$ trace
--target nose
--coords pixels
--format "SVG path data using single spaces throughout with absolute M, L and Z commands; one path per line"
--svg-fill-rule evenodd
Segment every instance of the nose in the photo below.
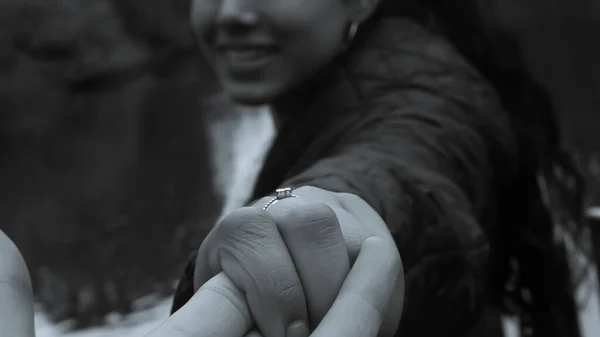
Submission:
M 258 23 L 258 16 L 252 5 L 255 0 L 223 0 L 218 17 L 218 24 L 220 28 L 228 32 L 243 31 L 253 27 Z

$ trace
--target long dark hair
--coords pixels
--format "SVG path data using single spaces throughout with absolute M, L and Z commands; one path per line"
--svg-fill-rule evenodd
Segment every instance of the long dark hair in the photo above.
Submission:
M 521 51 L 516 36 L 502 27 L 480 5 L 484 2 L 477 0 L 449 1 L 440 0 L 383 0 L 373 20 L 383 16 L 404 16 L 416 20 L 440 33 L 495 86 L 510 117 L 518 138 L 519 154 L 519 172 L 512 188 L 500 192 L 501 228 L 497 238 L 493 238 L 495 245 L 494 270 L 490 279 L 494 305 L 507 314 L 519 316 L 523 334 L 541 336 L 574 336 L 577 329 L 577 319 L 573 296 L 574 285 L 567 261 L 567 253 L 557 234 L 557 227 L 562 228 L 577 243 L 582 239 L 581 234 L 586 225 L 583 215 L 584 180 L 571 153 L 564 148 L 550 94 L 531 76 Z

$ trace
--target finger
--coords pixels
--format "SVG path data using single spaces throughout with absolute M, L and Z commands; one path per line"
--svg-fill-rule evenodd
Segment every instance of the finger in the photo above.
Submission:
M 388 226 L 378 213 L 365 201 L 361 198 L 353 194 L 347 193 L 338 193 L 339 202 L 341 207 L 355 217 L 375 235 L 382 238 L 393 240 Z
M 362 199 L 356 195 L 344 193 L 340 193 L 339 196 L 340 203 L 344 210 L 342 213 L 349 212 L 372 231 L 376 236 L 387 239 L 393 242 L 391 234 L 386 224 L 376 211 L 367 203 Z M 404 301 L 404 277 L 399 277 L 396 284 L 393 294 L 390 300 L 388 310 L 385 311 L 385 315 L 383 319 L 380 336 L 384 337 L 389 336 L 394 336 L 397 330 L 401 318 Z M 349 252 L 353 257 L 353 251 Z
M 372 224 L 369 218 L 364 216 L 358 217 L 353 214 L 352 207 L 355 204 L 342 204 L 342 196 L 354 196 L 346 193 L 334 193 L 318 188 L 309 186 L 305 186 L 292 191 L 299 198 L 287 198 L 272 204 L 268 210 L 271 214 L 274 209 L 290 203 L 323 203 L 329 206 L 335 213 L 339 222 L 344 240 L 350 259 L 350 263 L 354 262 L 363 243 L 367 238 L 376 235 L 377 231 L 382 232 L 377 228 L 378 224 Z M 257 201 L 253 206 L 263 208 L 273 197 L 266 197 Z M 378 219 L 382 221 L 380 217 L 376 215 Z M 358 212 L 359 216 L 362 213 Z M 362 199 L 355 197 L 355 199 Z
M 188 302 L 153 331 L 146 335 L 146 337 L 207 337 L 211 336 L 232 337 L 242 337 L 253 327 L 253 321 L 244 295 L 224 273 L 219 273 L 203 285 Z
M 218 232 L 219 224 L 229 215 L 221 215 L 217 220 L 213 230 L 210 231 L 204 239 L 201 244 L 196 255 L 196 259 L 194 267 L 193 285 L 194 291 L 197 291 L 204 283 L 223 270 L 220 265 L 212 266 L 209 263 L 208 254 L 211 250 L 211 248 L 216 246 L 218 242 Z
M 294 262 L 303 287 L 306 298 L 310 327 L 316 327 L 331 307 L 350 269 L 350 261 L 348 257 L 348 252 L 336 214 L 331 208 L 322 203 L 310 203 L 304 199 L 296 198 L 289 198 L 280 201 L 272 206 L 269 211 L 277 223 L 281 235 Z
M 194 268 L 193 285 L 194 283 L 194 291 L 196 291 L 206 282 L 212 277 L 223 269 L 219 265 L 215 266 L 215 270 L 211 269 L 208 256 L 208 252 L 210 251 L 210 247 L 217 246 L 216 233 L 214 228 L 205 238 L 199 247 Z
M 402 277 L 398 277 L 394 290 L 390 299 L 388 303 L 388 307 L 384 314 L 379 336 L 384 337 L 390 337 L 395 336 L 402 316 L 404 301 L 405 285 L 403 272 L 401 272 Z
M 341 289 L 339 294 L 332 307 L 320 324 L 310 337 L 327 337 L 334 336 L 357 337 L 376 337 L 380 330 L 384 311 L 388 310 L 388 305 L 396 284 L 398 277 L 403 277 L 401 260 L 396 247 L 387 240 L 376 237 L 372 237 L 365 241 L 357 259 Z
M 30 277 L 24 260 L 18 249 L 10 239 L 0 230 L 0 336 L 30 337 L 34 336 L 33 304 L 34 304 Z
M 30 337 L 34 336 L 33 304 L 33 295 L 23 285 L 8 279 L 0 279 L 0 336 Z
M 297 203 L 301 200 L 321 201 L 329 205 L 336 214 L 342 229 L 342 232 L 350 258 L 352 264 L 358 255 L 362 243 L 371 236 L 377 235 L 385 239 L 393 240 L 385 222 L 371 206 L 359 197 L 351 194 L 343 193 L 334 194 L 314 187 L 301 187 L 293 192 L 301 198 L 289 198 L 275 203 L 269 208 L 271 212 L 279 207 L 283 207 L 287 203 Z M 402 312 L 404 295 L 404 278 L 400 277 L 397 282 L 381 327 L 381 336 L 393 336 L 397 330 Z M 304 280 L 303 274 L 299 269 L 299 273 L 305 289 L 311 320 L 314 321 L 311 297 L 311 291 L 307 289 L 309 281 Z M 283 232 L 282 233 L 298 269 L 299 264 Z M 260 199 L 256 204 L 261 207 L 269 201 L 271 197 Z
M 252 314 L 258 328 L 266 337 L 276 337 L 283 336 L 288 326 L 296 321 L 307 322 L 308 318 L 304 291 L 292 259 L 280 234 L 274 219 L 265 211 L 252 207 L 246 207 L 233 212 L 220 223 L 215 238 L 215 247 L 209 247 L 208 260 L 210 266 L 220 265 L 224 271 L 240 289 L 244 291 Z

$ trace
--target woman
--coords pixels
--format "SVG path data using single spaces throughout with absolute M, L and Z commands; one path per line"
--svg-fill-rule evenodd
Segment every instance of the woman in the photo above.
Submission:
M 544 206 L 535 177 L 539 174 L 551 183 L 549 171 L 557 165 L 572 173 L 559 150 L 558 134 L 545 94 L 529 79 L 514 45 L 503 36 L 488 40 L 489 28 L 482 23 L 474 1 L 460 2 L 392 0 L 376 1 L 345 0 L 211 1 L 196 0 L 193 4 L 194 27 L 226 90 L 237 101 L 248 104 L 271 103 L 279 123 L 279 137 L 270 152 L 255 190 L 256 202 L 225 217 L 208 236 L 186 270 L 174 300 L 174 314 L 155 335 L 186 336 L 215 335 L 241 337 L 256 323 L 256 328 L 246 336 L 306 336 L 314 328 L 313 336 L 395 336 L 466 336 L 480 318 L 483 306 L 517 304 L 513 312 L 522 314 L 526 328 L 541 336 L 571 336 L 560 322 L 574 313 L 563 311 L 568 300 L 566 270 L 552 270 L 556 262 L 550 217 Z M 273 203 L 269 194 L 278 187 L 291 187 L 296 199 L 283 190 L 283 200 Z M 499 49 L 505 52 L 502 65 L 494 58 Z
M 338 252 L 315 256 L 322 246 L 312 243 L 323 241 L 323 233 L 336 232 L 322 223 L 338 223 L 351 260 L 364 238 L 393 236 L 403 262 L 406 297 L 403 301 L 400 281 L 382 324 L 382 336 L 467 336 L 481 317 L 482 308 L 495 307 L 521 317 L 523 333 L 544 336 L 572 336 L 577 324 L 564 252 L 556 248 L 552 220 L 537 183 L 565 192 L 573 202 L 567 216 L 580 223 L 581 191 L 564 190 L 553 174 L 557 167 L 571 177 L 580 178 L 560 148 L 559 134 L 547 94 L 529 76 L 513 37 L 483 19 L 478 1 L 404 0 L 348 0 L 213 1 L 193 0 L 192 21 L 196 34 L 226 92 L 240 104 L 271 104 L 280 133 L 268 156 L 255 189 L 255 201 L 281 187 L 291 187 L 300 198 L 287 198 L 262 211 L 270 196 L 225 218 L 208 236 L 190 262 L 176 294 L 172 311 L 176 311 L 209 278 L 221 271 L 245 292 L 258 330 L 267 337 L 280 336 L 293 318 L 304 318 L 311 329 L 317 327 L 335 297 L 348 268 L 347 258 Z M 378 214 L 387 226 L 386 232 L 374 227 L 360 217 L 365 214 Z M 273 278 L 273 269 L 285 275 Z M 396 318 L 404 311 L 399 326 Z

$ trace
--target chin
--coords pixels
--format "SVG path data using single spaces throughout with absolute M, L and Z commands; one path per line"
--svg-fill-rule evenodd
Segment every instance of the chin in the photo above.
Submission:
M 268 105 L 272 100 L 269 99 L 261 96 L 251 95 L 236 94 L 229 92 L 229 94 L 232 100 L 238 104 L 246 106 L 259 106 Z
M 277 91 L 267 87 L 263 86 L 259 84 L 247 84 L 243 86 L 225 86 L 226 93 L 228 93 L 232 100 L 239 104 L 249 106 L 258 106 L 267 105 L 273 102 L 277 95 Z
M 284 81 L 266 80 L 267 79 L 252 81 L 240 81 L 225 77 L 221 77 L 221 82 L 223 90 L 228 94 L 231 99 L 239 104 L 255 106 L 260 105 L 269 105 L 286 90 L 286 84 Z

